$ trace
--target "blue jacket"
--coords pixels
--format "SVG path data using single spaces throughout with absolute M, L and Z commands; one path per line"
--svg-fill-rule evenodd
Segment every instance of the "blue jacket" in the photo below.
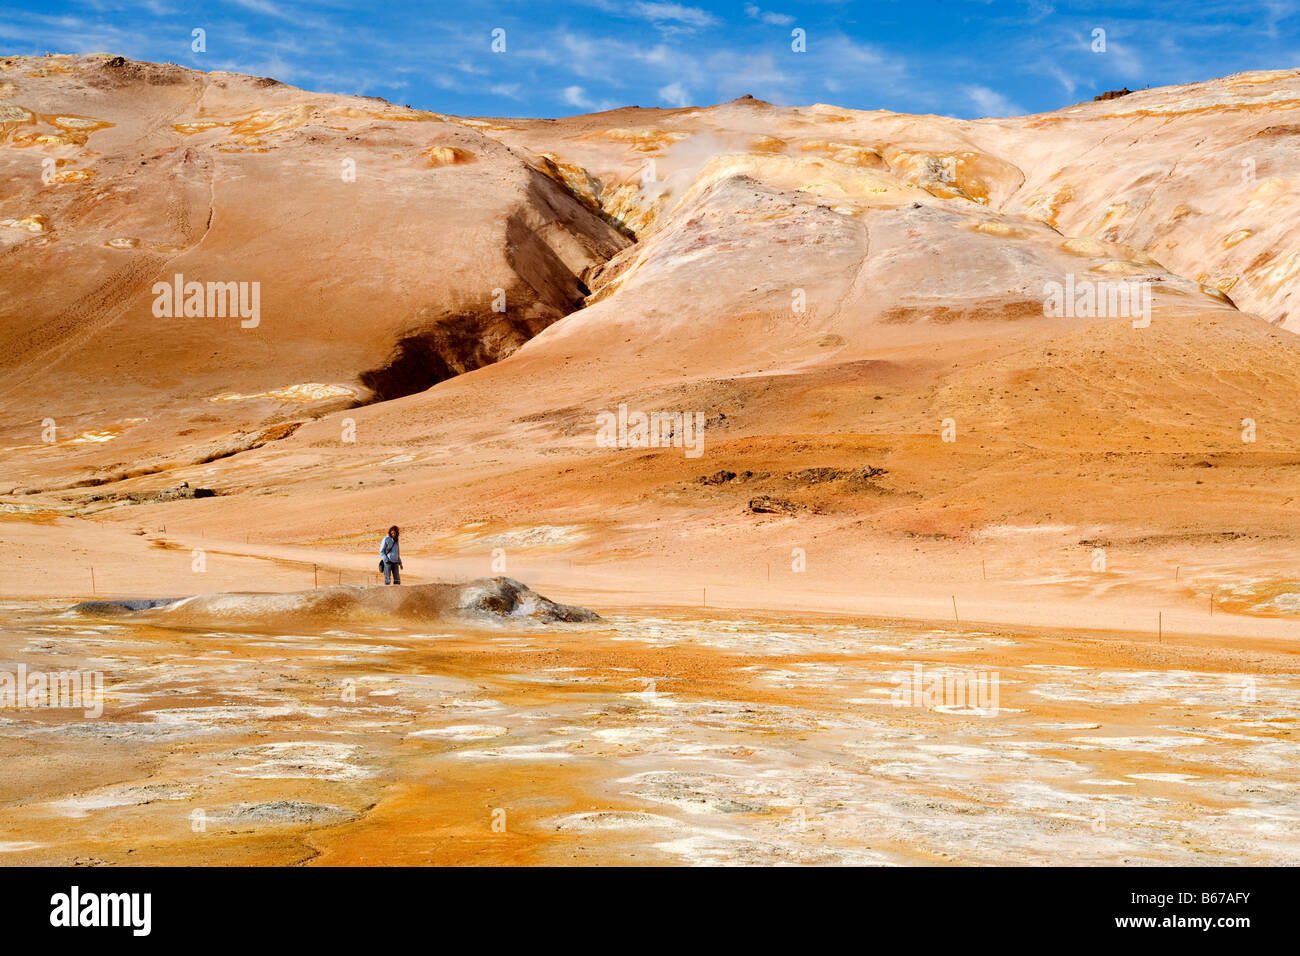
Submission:
M 387 562 L 393 564 L 401 564 L 399 545 L 398 540 L 386 534 L 381 543 L 380 552 L 380 556 Z

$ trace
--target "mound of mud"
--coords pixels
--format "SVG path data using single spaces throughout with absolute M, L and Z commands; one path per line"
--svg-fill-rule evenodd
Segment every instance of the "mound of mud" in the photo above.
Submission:
M 216 593 L 177 599 L 102 601 L 83 602 L 70 609 L 73 613 L 92 616 L 132 615 L 165 626 L 203 626 L 255 630 L 374 621 L 424 622 L 443 620 L 493 621 L 516 620 L 543 622 L 594 622 L 602 619 L 586 608 L 557 604 L 513 579 L 501 577 L 472 581 L 464 584 L 436 583 L 415 586 L 333 587 L 290 593 Z
M 71 611 L 87 615 L 100 616 L 120 615 L 157 608 L 176 603 L 182 599 L 168 598 L 160 599 L 132 599 L 96 601 L 83 602 L 74 606 Z

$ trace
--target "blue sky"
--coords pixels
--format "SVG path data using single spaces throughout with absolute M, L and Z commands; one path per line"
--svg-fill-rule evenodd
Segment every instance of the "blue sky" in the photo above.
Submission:
M 6 0 L 0 11 L 0 53 L 111 52 L 134 58 L 270 76 L 307 89 L 382 96 L 390 101 L 459 115 L 558 116 L 628 105 L 655 106 L 708 105 L 748 93 L 786 106 L 822 102 L 850 107 L 962 116 L 1007 115 L 1055 109 L 1109 89 L 1189 82 L 1246 70 L 1300 68 L 1300 0 L 1056 3 L 1039 0 L 830 0 L 739 2 L 636 0 L 571 0 L 563 3 L 466 0 L 442 3 L 407 0 L 213 0 L 197 4 L 179 0 Z M 206 52 L 192 51 L 192 30 L 205 30 Z M 806 52 L 793 51 L 793 30 L 804 31 Z M 504 30 L 504 52 L 493 52 L 493 30 Z M 1094 30 L 1105 30 L 1105 51 L 1094 51 Z

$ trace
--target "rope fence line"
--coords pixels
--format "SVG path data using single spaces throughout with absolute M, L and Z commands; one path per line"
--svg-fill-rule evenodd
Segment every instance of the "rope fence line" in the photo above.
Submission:
M 750 609 L 766 613 L 781 612 L 783 608 L 753 605 L 753 584 L 719 583 L 659 588 L 636 588 L 630 592 L 615 585 L 587 584 L 581 581 L 545 581 L 550 575 L 575 570 L 571 558 L 558 562 L 479 575 L 483 577 L 507 576 L 532 579 L 540 587 L 568 588 L 590 593 L 612 593 L 631 599 L 630 606 L 662 599 L 667 607 L 697 607 L 729 611 Z M 959 628 L 990 627 L 1154 634 L 1158 643 L 1162 643 L 1166 616 L 1172 633 L 1197 634 L 1204 622 L 1225 611 L 1216 606 L 1219 586 L 1209 589 L 1205 618 L 1184 608 L 1167 609 L 1153 606 L 1149 615 L 1127 615 L 1097 623 L 1049 623 L 1045 622 L 982 620 L 978 609 L 961 614 L 956 593 L 949 594 L 952 611 L 951 625 Z M 843 606 L 844 593 L 813 588 L 778 587 L 776 593 L 824 603 L 816 608 L 783 609 L 788 613 L 808 612 L 867 618 L 901 619 L 943 625 L 945 617 L 941 598 L 919 599 L 919 606 L 890 609 L 875 609 Z M 304 559 L 240 555 L 261 560 L 271 560 L 288 567 L 312 568 L 312 588 L 320 588 L 323 571 L 326 586 L 366 587 L 383 585 L 381 572 L 326 565 Z M 94 564 L 87 565 L 92 597 L 98 595 L 99 579 Z M 982 558 L 978 568 L 979 578 L 974 578 L 975 566 L 971 563 L 972 580 L 988 580 L 987 561 Z M 1265 616 L 1241 615 L 1246 620 L 1273 620 L 1300 625 L 1300 621 Z M 728 605 L 726 591 L 744 591 L 745 599 L 736 598 Z M 407 572 L 407 583 L 417 583 L 424 577 Z M 1071 606 L 1076 609 L 1085 609 L 1089 601 L 1079 600 Z M 1181 565 L 1175 565 L 1173 577 L 1181 582 Z M 765 562 L 767 582 L 771 581 L 771 562 Z M 708 590 L 714 589 L 712 604 Z M 335 581 L 327 580 L 332 571 Z

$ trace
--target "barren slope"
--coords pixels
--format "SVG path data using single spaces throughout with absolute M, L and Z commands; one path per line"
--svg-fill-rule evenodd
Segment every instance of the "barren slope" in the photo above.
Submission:
M 92 451 L 33 449 L 10 457 L 16 479 L 47 491 L 8 499 L 11 510 L 89 513 L 154 532 L 272 548 L 293 542 L 321 555 L 368 551 L 373 530 L 397 520 L 446 568 L 482 575 L 497 549 L 550 573 L 574 560 L 617 593 L 649 587 L 677 597 L 703 580 L 744 593 L 766 566 L 789 567 L 792 548 L 807 548 L 816 578 L 785 577 L 791 592 L 877 593 L 950 594 L 952 569 L 996 563 L 1015 587 L 1050 586 L 1062 601 L 1105 594 L 1141 602 L 1161 588 L 1200 608 L 1211 578 L 1293 580 L 1300 378 L 1300 350 L 1286 326 L 1291 284 L 1275 282 L 1300 250 L 1286 204 L 1297 176 L 1297 154 L 1271 145 L 1256 155 L 1254 184 L 1214 160 L 1284 141 L 1300 95 L 1294 71 L 1162 90 L 1024 119 L 975 122 L 740 101 L 702 110 L 627 110 L 563 120 L 457 120 L 317 97 L 236 78 L 183 76 L 206 91 L 201 116 L 230 118 L 274 103 L 335 102 L 311 124 L 234 141 L 227 126 L 181 134 L 229 177 L 227 207 L 292 221 L 273 240 L 233 228 L 218 241 L 219 214 L 194 255 L 250 256 L 236 235 L 292 273 L 275 287 L 298 292 L 284 350 L 215 357 L 192 348 L 175 361 L 123 321 L 55 354 L 101 404 L 151 421 Z M 364 371 L 387 367 L 404 392 L 438 363 L 413 341 L 398 363 L 390 351 L 417 317 L 454 312 L 503 267 L 473 268 L 482 256 L 520 259 L 511 266 L 538 294 L 520 337 L 549 326 L 502 360 L 398 399 L 328 414 L 249 452 L 86 489 L 57 488 L 143 454 L 170 455 L 175 426 L 148 397 L 98 374 L 97 357 L 137 352 L 182 388 L 191 407 L 238 376 L 249 392 L 300 381 L 358 383 Z M 632 410 L 698 412 L 705 422 L 703 449 L 600 447 L 596 417 L 625 404 Z M 1154 292 L 1149 326 L 1125 316 L 1044 316 L 1044 288 L 1063 281 L 1143 283 Z M 355 142 L 394 154 L 380 182 L 297 184 L 300 163 L 332 164 Z M 478 161 L 427 169 L 408 150 L 436 142 L 471 151 Z M 184 481 L 220 492 L 204 501 L 127 504 Z M 398 315 L 379 332 L 318 317 Z M 269 421 L 302 413 L 275 397 L 252 400 Z M 587 306 L 551 323 L 560 310 L 581 277 Z M 337 269 L 345 258 L 385 275 L 380 285 Z M 32 240 L 92 245 L 89 227 Z M 15 421 L 40 422 L 38 406 L 9 396 Z M 1112 572 L 1089 574 L 1097 547 L 1112 552 Z M 44 276 L 36 245 L 21 253 L 30 277 Z M 326 224 L 364 208 L 345 238 Z M 494 341 L 490 322 L 467 331 L 466 344 Z M 342 136 L 323 160 L 310 137 Z M 1173 568 L 1196 565 L 1205 578 L 1189 585 Z M 267 155 L 293 171 L 269 178 Z M 1249 229 L 1252 246 L 1221 240 Z M 88 60 L 80 72 L 123 70 Z M 565 267 L 541 268 L 549 249 Z
M 20 483 L 28 460 L 40 474 L 42 420 L 55 420 L 60 467 L 205 457 L 214 443 L 251 441 L 259 429 L 328 408 L 408 393 L 505 355 L 581 303 L 583 273 L 622 247 L 627 239 L 496 141 L 434 115 L 363 98 L 311 94 L 268 80 L 97 57 L 0 59 L 0 256 L 2 262 L 0 437 Z M 185 281 L 249 283 L 259 284 L 258 315 L 155 316 L 155 282 L 173 283 L 179 273 Z M 113 449 L 86 448 L 115 435 Z

